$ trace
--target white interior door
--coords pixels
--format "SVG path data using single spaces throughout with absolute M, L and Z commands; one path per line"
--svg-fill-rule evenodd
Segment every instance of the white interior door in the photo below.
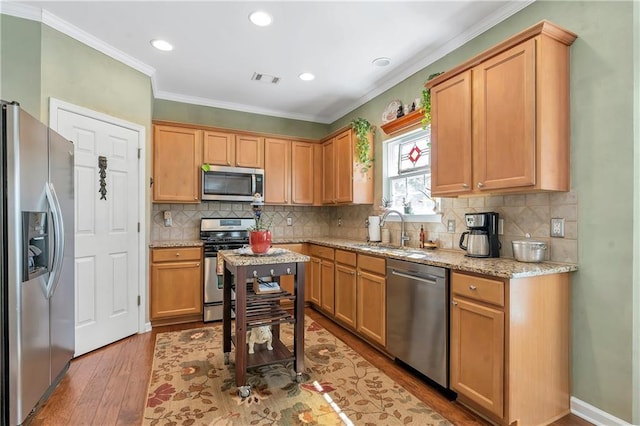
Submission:
M 75 357 L 138 332 L 139 312 L 138 300 L 139 252 L 139 172 L 140 162 L 138 156 L 139 133 L 129 128 L 60 108 L 57 112 L 57 132 L 74 142 L 75 192 Z M 106 159 L 106 168 L 101 179 L 100 158 Z

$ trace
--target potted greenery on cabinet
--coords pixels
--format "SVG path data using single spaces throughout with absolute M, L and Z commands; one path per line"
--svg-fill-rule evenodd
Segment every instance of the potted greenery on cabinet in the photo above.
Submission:
M 372 165 L 374 159 L 371 153 L 372 144 L 370 143 L 369 134 L 375 134 L 375 127 L 369 123 L 369 121 L 363 118 L 355 118 L 351 123 L 353 131 L 356 137 L 356 143 L 355 147 L 356 155 L 356 162 L 361 165 L 361 171 L 363 174 L 367 172 Z

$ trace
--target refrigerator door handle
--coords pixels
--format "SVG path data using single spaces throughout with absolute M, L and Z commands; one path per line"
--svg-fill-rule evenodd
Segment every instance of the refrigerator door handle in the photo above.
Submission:
M 48 299 L 53 296 L 59 281 L 63 260 L 65 244 L 64 239 L 64 226 L 62 218 L 62 214 L 60 205 L 53 183 L 47 182 L 45 189 L 46 195 L 52 214 L 54 233 L 54 250 L 52 266 L 46 288 L 47 288 L 46 297 Z

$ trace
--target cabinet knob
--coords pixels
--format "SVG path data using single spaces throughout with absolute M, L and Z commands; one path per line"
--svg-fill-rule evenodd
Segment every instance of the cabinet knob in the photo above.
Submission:
M 231 165 L 231 162 L 229 161 L 227 161 L 227 165 Z
M 195 267 L 199 267 L 200 265 L 200 263 L 196 263 L 195 266 Z
M 469 187 L 469 185 L 465 183 L 463 183 L 462 186 L 464 189 L 468 189 Z
M 452 305 L 455 306 L 457 306 L 458 302 L 456 301 L 452 301 Z
M 485 185 L 481 182 L 478 182 L 477 185 L 478 188 L 483 188 L 484 186 Z
M 355 275 L 355 272 L 353 271 L 349 271 L 350 276 L 351 275 Z
M 177 256 L 175 257 L 177 257 L 181 256 L 180 255 L 179 251 L 178 253 L 177 251 L 175 255 Z
M 469 289 L 472 291 L 474 291 L 478 288 L 474 285 L 469 285 Z

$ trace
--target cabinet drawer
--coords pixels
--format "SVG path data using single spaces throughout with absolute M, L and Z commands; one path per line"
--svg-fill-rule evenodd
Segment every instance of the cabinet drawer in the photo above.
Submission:
M 151 260 L 153 262 L 182 261 L 201 260 L 202 250 L 200 247 L 180 247 L 178 248 L 158 248 L 152 249 Z
M 311 245 L 310 248 L 310 255 L 313 256 L 322 258 L 330 260 L 334 260 L 334 249 L 332 248 L 327 247 L 318 245 Z
M 358 267 L 360 270 L 364 270 L 380 275 L 386 275 L 386 262 L 384 258 L 376 257 L 366 255 L 358 254 Z
M 452 294 L 457 294 L 469 298 L 489 303 L 500 306 L 504 306 L 504 283 L 498 280 L 468 275 L 456 272 L 451 272 L 451 288 Z
M 347 251 L 336 249 L 335 252 L 335 262 L 355 267 L 356 265 L 356 253 L 354 252 Z

